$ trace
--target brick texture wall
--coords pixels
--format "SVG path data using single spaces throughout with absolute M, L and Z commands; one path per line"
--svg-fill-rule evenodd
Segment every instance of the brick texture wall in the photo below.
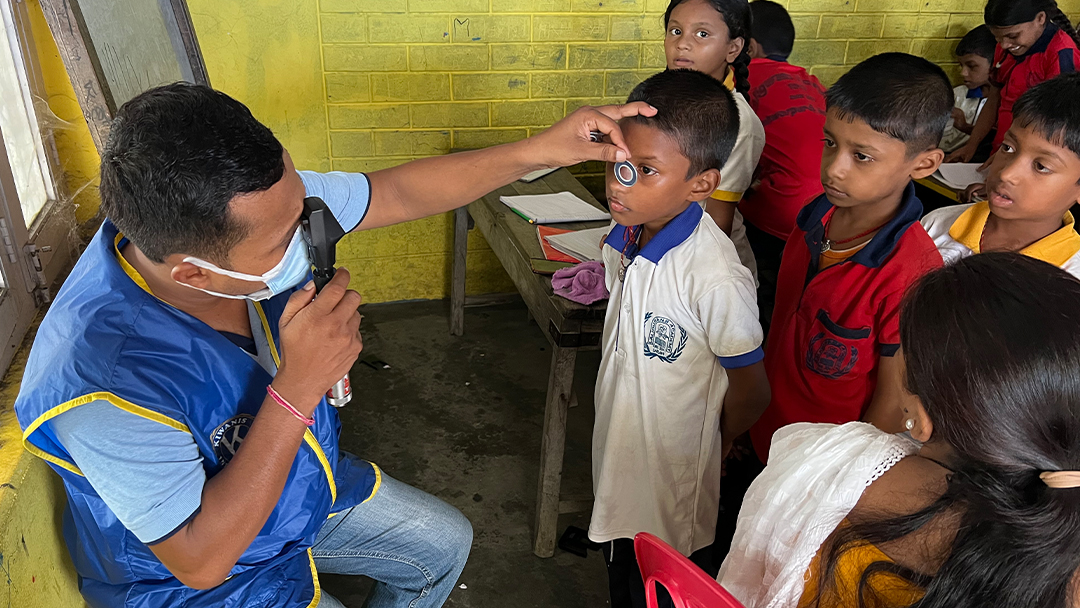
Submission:
M 261 0 L 247 4 L 234 0 L 189 0 L 213 83 L 243 100 L 283 138 L 301 168 L 371 171 L 420 157 L 514 141 L 541 130 L 580 105 L 621 102 L 637 82 L 664 67 L 662 14 L 667 0 Z M 958 71 L 953 54 L 957 39 L 980 22 L 984 0 L 784 0 L 796 23 L 797 41 L 791 60 L 808 68 L 828 86 L 852 65 L 878 52 L 906 50 L 942 64 L 955 79 Z M 449 286 L 451 223 L 448 215 L 350 237 L 338 256 L 354 272 L 354 283 L 371 301 L 446 297 Z M 471 235 L 469 292 L 512 291 L 512 286 L 482 239 Z M 591 189 L 602 191 L 597 164 L 572 168 Z M 1080 0 L 1063 0 L 1068 14 L 1080 14 Z

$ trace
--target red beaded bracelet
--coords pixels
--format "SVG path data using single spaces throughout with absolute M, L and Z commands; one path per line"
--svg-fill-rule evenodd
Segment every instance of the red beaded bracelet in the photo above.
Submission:
M 289 412 L 295 417 L 309 427 L 313 426 L 315 423 L 314 417 L 310 418 L 306 417 L 298 410 L 280 395 L 272 386 L 268 385 L 266 390 L 270 397 Z

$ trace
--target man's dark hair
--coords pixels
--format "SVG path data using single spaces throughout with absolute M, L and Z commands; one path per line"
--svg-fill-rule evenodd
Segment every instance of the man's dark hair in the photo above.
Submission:
M 928 60 L 905 53 L 883 53 L 861 62 L 840 78 L 826 93 L 827 108 L 836 110 L 839 118 L 849 121 L 856 118 L 864 121 L 874 130 L 904 142 L 910 156 L 938 146 L 954 106 L 954 95 L 950 82 L 942 69 Z
M 795 37 L 795 29 L 789 14 L 783 6 L 770 0 L 756 0 L 749 5 L 752 14 L 753 32 L 753 37 L 761 46 L 766 55 L 787 58 L 791 53 Z
M 656 128 L 675 139 L 681 151 L 691 161 L 686 180 L 709 169 L 719 169 L 725 164 L 733 149 L 739 132 L 739 113 L 733 96 L 723 84 L 711 76 L 689 69 L 665 70 L 649 78 L 637 86 L 630 95 L 627 102 L 644 101 L 659 110 L 654 117 L 637 116 L 630 119 Z
M 1077 101 L 1080 97 L 1080 73 L 1069 73 L 1041 83 L 1027 90 L 1019 99 L 1014 107 L 1014 124 L 1023 128 L 1030 128 L 1053 144 L 1066 148 L 1080 157 L 1080 105 Z
M 959 42 L 955 53 L 957 57 L 972 54 L 980 56 L 993 63 L 996 45 L 996 41 L 993 35 L 985 24 L 969 30 Z
M 246 227 L 231 214 L 228 203 L 237 195 L 266 190 L 279 181 L 284 173 L 283 147 L 268 128 L 257 121 L 243 104 L 206 86 L 178 82 L 149 90 L 123 104 L 112 124 L 107 146 L 102 158 L 100 191 L 102 212 L 151 260 L 160 264 L 168 254 L 187 253 L 221 263 L 227 262 L 229 252 L 246 234 Z

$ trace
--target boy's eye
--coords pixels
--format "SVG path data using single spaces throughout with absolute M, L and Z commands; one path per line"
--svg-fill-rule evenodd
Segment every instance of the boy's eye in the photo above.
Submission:
M 1009 154 L 1013 153 L 1014 151 L 1013 147 L 1006 143 L 1002 143 L 1000 147 L 1000 151 L 1004 153 Z
M 836 145 L 834 141 L 828 138 L 823 138 L 822 140 L 826 148 L 832 148 Z
M 1047 167 L 1041 163 L 1036 160 L 1033 164 L 1036 172 L 1043 174 L 1050 174 L 1051 170 Z
M 681 29 L 677 27 L 672 27 L 668 32 L 668 34 L 674 36 L 678 36 L 682 33 Z
M 873 158 L 865 154 L 859 152 L 855 152 L 854 155 L 856 159 L 860 162 L 869 162 L 873 161 Z
M 695 34 L 700 38 L 707 38 L 709 35 L 709 33 L 704 31 L 699 31 Z
M 639 167 L 641 174 L 646 175 L 652 175 L 658 172 L 654 169 L 645 165 Z

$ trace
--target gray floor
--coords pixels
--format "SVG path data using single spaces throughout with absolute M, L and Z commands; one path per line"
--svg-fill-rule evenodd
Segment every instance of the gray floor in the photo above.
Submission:
M 363 306 L 364 357 L 377 356 L 392 368 L 378 371 L 359 364 L 352 373 L 354 401 L 342 411 L 342 447 L 377 463 L 395 478 L 432 493 L 460 509 L 471 520 L 476 534 L 471 556 L 456 589 L 445 605 L 460 607 L 558 607 L 603 606 L 607 604 L 607 581 L 602 555 L 591 551 L 587 559 L 557 550 L 554 559 L 538 559 L 531 552 L 531 535 L 550 349 L 540 329 L 529 320 L 522 302 L 466 309 L 464 337 L 453 337 L 448 334 L 448 303 L 436 301 Z M 600 353 L 590 352 L 579 355 L 575 387 L 580 404 L 569 411 L 563 494 L 589 494 L 591 490 L 589 456 L 593 408 L 591 399 Z M 325 574 L 323 586 L 350 608 L 360 608 L 371 581 Z M 559 531 L 572 524 L 587 528 L 588 513 L 562 516 Z

